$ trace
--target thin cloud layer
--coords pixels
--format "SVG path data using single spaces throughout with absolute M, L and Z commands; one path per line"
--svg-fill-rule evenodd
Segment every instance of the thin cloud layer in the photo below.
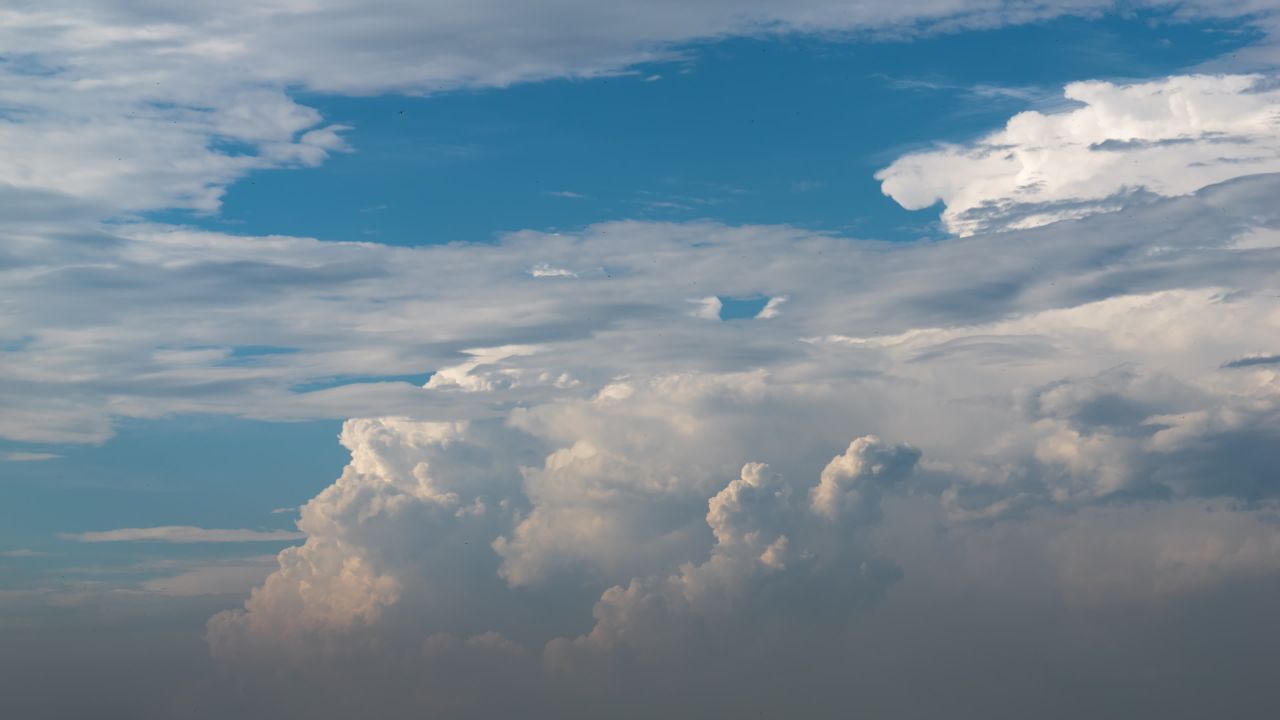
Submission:
M 297 540 L 305 537 L 300 533 L 283 530 L 264 531 L 241 529 L 209 529 L 192 526 L 163 526 L 144 528 L 125 528 L 110 530 L 68 534 L 64 534 L 62 538 L 88 543 L 130 542 L 207 543 L 273 542 Z

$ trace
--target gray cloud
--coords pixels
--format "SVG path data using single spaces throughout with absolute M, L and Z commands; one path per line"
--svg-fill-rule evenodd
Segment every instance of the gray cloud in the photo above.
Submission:
M 1280 364 L 1280 355 L 1253 355 L 1229 361 L 1221 365 L 1225 369 L 1256 367 Z

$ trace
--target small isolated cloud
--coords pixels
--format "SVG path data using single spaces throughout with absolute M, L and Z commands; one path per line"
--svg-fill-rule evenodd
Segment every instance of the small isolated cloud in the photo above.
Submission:
M 288 507 L 282 507 L 271 510 L 271 514 L 285 514 L 297 512 L 299 508 L 296 506 L 292 506 Z
M 548 191 L 546 194 L 550 196 L 571 199 L 584 199 L 586 196 L 580 193 L 572 191 L 563 190 L 561 191 Z
M 43 557 L 48 555 L 48 553 L 47 553 L 24 548 L 4 551 L 0 551 L 0 558 L 24 558 Z
M 147 528 L 125 528 L 103 531 L 61 534 L 60 538 L 90 543 L 127 542 L 142 541 L 180 543 L 229 543 L 252 542 L 279 542 L 299 540 L 305 537 L 302 533 L 285 530 L 209 529 L 192 526 L 162 526 Z
M 1041 89 L 1033 87 L 986 84 L 964 84 L 935 80 L 885 77 L 885 81 L 891 87 L 898 89 L 931 92 L 947 92 L 982 100 L 1007 99 L 1029 102 L 1043 99 L 1044 93 Z
M 530 269 L 530 275 L 536 278 L 577 278 L 578 274 L 568 269 L 552 266 L 546 263 L 541 263 Z
M 3 455 L 3 460 L 9 462 L 35 462 L 56 459 L 62 456 L 53 453 L 35 452 L 20 452 L 8 452 Z
M 642 82 L 649 83 L 659 81 L 664 77 L 659 74 L 654 74 L 642 78 Z

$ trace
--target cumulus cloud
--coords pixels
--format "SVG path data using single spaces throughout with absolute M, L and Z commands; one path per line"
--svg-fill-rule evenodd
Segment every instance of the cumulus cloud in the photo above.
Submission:
M 1058 220 L 1116 209 L 1153 196 L 1181 195 L 1236 176 L 1280 171 L 1280 93 L 1261 75 L 1201 75 L 1129 84 L 1095 81 L 1067 84 L 1063 96 L 1075 106 L 1056 112 L 1027 111 L 1014 116 L 1003 129 L 968 145 L 954 145 L 904 156 L 877 174 L 884 192 L 909 210 L 944 203 L 943 224 L 952 232 L 965 235 L 983 230 L 1033 227 Z
M 404 596 L 415 609 L 425 603 L 432 616 L 464 611 L 487 581 L 497 586 L 496 563 L 487 544 L 512 516 L 512 488 L 521 454 L 513 455 L 500 441 L 511 434 L 492 424 L 443 423 L 387 418 L 347 421 L 340 438 L 353 457 L 339 480 L 301 508 L 298 526 L 307 536 L 306 543 L 281 552 L 279 569 L 247 600 L 244 611 L 220 614 L 210 622 L 210 637 L 216 652 L 240 652 L 246 644 L 297 641 L 310 633 L 370 625 Z M 469 583 L 462 580 L 468 562 L 492 569 L 492 574 Z
M 306 543 L 281 553 L 278 567 L 241 609 L 214 616 L 207 637 L 220 662 L 246 669 L 281 658 L 366 689 L 379 683 L 348 669 L 395 657 L 417 672 L 456 661 L 496 663 L 505 688 L 542 683 L 538 704 L 549 714 L 593 705 L 581 688 L 603 686 L 651 711 L 683 712 L 652 700 L 639 675 L 676 683 L 671 697 L 696 705 L 707 691 L 678 684 L 729 653 L 736 676 L 762 678 L 770 656 L 812 670 L 823 699 L 837 697 L 813 657 L 850 658 L 863 621 L 889 593 L 956 593 L 990 563 L 1027 563 L 1037 586 L 1008 591 L 1071 599 L 1069 613 L 1104 616 L 1152 603 L 1181 607 L 1231 584 L 1270 583 L 1278 547 L 1266 519 L 1273 510 L 1280 377 L 1271 363 L 1228 365 L 1258 355 L 1257 338 L 1280 320 L 1269 283 L 1279 261 L 1270 247 L 1239 247 L 1237 238 L 1280 225 L 1272 210 L 1276 176 L 1241 179 L 1122 211 L 1030 230 L 897 246 L 808 235 L 790 229 L 626 223 L 565 235 L 517 234 L 494 246 L 393 250 L 399 267 L 482 267 L 460 259 L 478 254 L 512 278 L 531 265 L 531 253 L 627 268 L 605 283 L 583 276 L 565 296 L 544 282 L 535 296 L 513 283 L 506 298 L 491 298 L 493 283 L 449 274 L 479 324 L 453 329 L 471 361 L 442 356 L 452 379 L 428 388 L 402 417 L 348 420 L 341 439 L 353 457 L 340 479 L 301 510 Z M 743 332 L 687 314 L 686 270 L 731 298 L 761 291 L 790 298 L 787 314 Z M 545 312 L 547 326 L 487 319 L 485 303 Z M 610 302 L 617 310 L 607 322 L 564 323 L 597 291 L 593 322 Z M 626 249 L 641 245 L 678 257 L 669 265 L 627 260 Z M 440 421 L 435 399 L 460 398 L 482 407 Z M 537 353 L 468 341 L 470 337 L 536 339 Z M 1217 508 L 1203 526 L 1178 524 L 1198 503 Z M 928 556 L 953 543 L 958 570 L 939 569 Z M 522 381 L 564 372 L 581 379 L 576 386 Z M 1123 547 L 1103 553 L 1090 544 L 1105 531 Z M 444 696 L 403 701 L 418 710 L 445 702 Z M 491 706 L 469 698 L 453 709 L 463 713 Z M 1146 511 L 1161 519 L 1119 532 Z M 1079 559 L 1109 556 L 1093 573 Z M 934 579 L 910 581 L 913 566 Z
M 875 436 L 867 436 L 854 440 L 843 454 L 835 458 L 824 468 L 818 485 L 811 490 L 810 505 L 813 512 L 831 520 L 843 513 L 851 513 L 862 519 L 874 520 L 879 507 L 879 495 L 883 487 L 898 482 L 912 470 L 920 456 L 919 451 L 907 446 L 886 446 Z
M 606 591 L 593 612 L 597 622 L 590 634 L 572 640 L 556 639 L 547 645 L 548 662 L 560 669 L 590 668 L 600 653 L 610 653 L 626 646 L 657 652 L 662 661 L 679 654 L 693 638 L 672 642 L 687 630 L 690 616 L 707 618 L 723 632 L 741 632 L 744 626 L 777 621 L 782 614 L 813 612 L 813 602 L 847 612 L 860 605 L 858 594 L 876 595 L 896 576 L 886 567 L 877 568 L 870 552 L 858 543 L 856 533 L 866 531 L 879 516 L 879 496 L 865 495 L 861 503 L 813 503 L 807 510 L 828 522 L 814 523 L 803 505 L 803 491 L 770 471 L 764 463 L 747 463 L 738 477 L 709 500 L 706 521 L 716 539 L 708 559 L 699 565 L 685 563 L 678 574 L 662 579 L 635 579 Z M 889 465 L 854 469 L 859 484 L 900 481 L 912 471 L 920 453 L 907 447 L 887 445 L 873 436 L 855 439 L 846 452 L 832 460 L 811 493 L 816 500 L 828 498 L 833 475 L 848 475 L 845 471 L 851 464 L 888 460 Z M 775 605 L 780 588 L 790 602 Z

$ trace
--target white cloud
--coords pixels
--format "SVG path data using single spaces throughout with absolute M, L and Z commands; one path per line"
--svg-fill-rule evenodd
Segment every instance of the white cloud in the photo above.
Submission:
M 836 457 L 823 469 L 819 484 L 810 492 L 810 506 L 814 513 L 832 519 L 843 513 L 851 513 L 862 519 L 876 519 L 882 487 L 899 482 L 913 469 L 920 456 L 919 451 L 904 445 L 887 446 L 874 436 L 865 436 L 852 442 L 843 454 Z
M 1264 75 L 1200 75 L 1129 84 L 1093 81 L 1068 84 L 1063 96 L 1078 106 L 1055 112 L 1026 111 L 1011 118 L 1005 128 L 968 145 L 957 145 L 906 155 L 878 173 L 884 193 L 911 210 L 943 202 L 943 222 L 950 231 L 964 235 L 988 229 L 1024 228 L 1128 206 L 1145 194 L 1160 196 L 1182 195 L 1237 176 L 1280 171 L 1280 90 L 1268 86 Z
M 788 297 L 784 295 L 769 298 L 764 307 L 755 316 L 756 319 L 772 319 L 778 317 L 781 313 L 781 305 L 787 301 Z
M 262 531 L 239 529 L 208 529 L 191 526 L 162 526 L 145 528 L 125 528 L 103 531 L 62 534 L 62 538 L 88 543 L 127 542 L 144 541 L 178 543 L 229 543 L 252 542 L 280 542 L 304 539 L 303 533 L 281 530 Z
M 25 558 L 42 557 L 48 555 L 46 553 L 24 548 L 10 550 L 0 551 L 0 557 L 7 558 Z
M 3 457 L 6 462 L 37 462 L 50 460 L 58 458 L 62 456 L 54 453 L 14 451 L 5 453 Z
M 611 3 L 607 7 L 581 0 L 550 6 L 489 0 L 482 2 L 442 0 L 407 5 L 397 0 L 297 2 L 190 2 L 178 8 L 120 0 L 59 0 L 7 6 L 0 17 L 0 42 L 10 59 L 0 65 L 0 151 L 5 157 L 0 183 L 14 188 L 74 197 L 106 215 L 175 207 L 215 211 L 227 185 L 257 169 L 314 166 L 345 146 L 340 125 L 326 124 L 316 110 L 298 104 L 288 93 L 297 90 L 357 95 L 394 92 L 418 94 L 470 87 L 496 87 L 560 77 L 588 77 L 622 72 L 637 62 L 672 57 L 674 44 L 723 35 L 897 28 L 912 31 L 935 24 L 983 25 L 1027 21 L 1098 7 L 1102 0 L 1080 0 L 1079 7 L 1037 7 L 1014 13 L 994 1 L 948 0 L 922 8 L 887 2 L 865 3 L 855 12 L 835 0 L 807 0 L 782 7 L 769 2 Z
M 574 278 L 578 277 L 577 273 L 564 268 L 553 267 L 544 263 L 537 264 L 530 270 L 530 274 L 534 277 L 569 278 Z
M 462 351 L 472 359 L 457 365 L 443 367 L 436 371 L 424 386 L 428 390 L 451 388 L 469 392 L 489 392 L 499 388 L 515 387 L 522 383 L 521 373 L 516 370 L 501 368 L 502 361 L 536 353 L 543 349 L 534 345 L 507 345 L 499 347 L 471 349 Z
M 470 601 L 473 584 L 458 576 L 463 561 L 474 561 L 490 553 L 487 544 L 501 518 L 510 519 L 511 467 L 505 464 L 501 445 L 486 446 L 476 443 L 494 433 L 503 438 L 501 428 L 475 428 L 467 423 L 437 423 L 387 418 L 347 421 L 340 438 L 353 457 L 339 480 L 302 507 L 298 526 L 308 537 L 304 544 L 281 551 L 278 570 L 254 591 L 242 612 L 221 614 L 210 621 L 210 638 L 216 652 L 231 653 L 316 631 L 367 625 L 403 598 L 413 606 L 432 600 L 462 614 Z M 451 574 L 452 591 L 431 590 L 440 567 Z M 415 549 L 409 555 L 402 552 L 404 542 Z M 427 611 L 441 612 L 428 603 Z
M 692 299 L 687 302 L 695 305 L 695 309 L 690 314 L 694 317 L 710 320 L 719 320 L 723 304 L 719 297 L 715 296 L 711 296 L 703 298 Z
M 1273 322 L 1264 283 L 1275 262 L 1266 247 L 1241 247 L 1236 240 L 1273 228 L 1270 178 L 1256 178 L 1068 227 L 926 244 L 887 245 L 816 235 L 785 228 L 727 227 L 714 224 L 612 223 L 569 234 L 516 233 L 491 246 L 457 245 L 409 248 L 280 237 L 252 238 L 148 225 L 91 226 L 105 241 L 87 245 L 22 224 L 4 229 L 9 263 L 0 273 L 14 311 L 1 326 L 0 398 L 11 411 L 0 416 L 0 434 L 14 440 L 96 442 L 110 436 L 112 419 L 209 411 L 270 420 L 398 415 L 439 422 L 502 416 L 509 403 L 589 396 L 630 372 L 646 377 L 679 372 L 743 372 L 763 368 L 787 378 L 873 386 L 869 374 L 911 375 L 936 361 L 967 375 L 982 372 L 962 357 L 1015 365 L 990 381 L 992 393 L 1018 383 L 1045 383 L 1127 361 L 1177 365 L 1177 375 L 1219 383 L 1217 367 L 1239 358 L 1276 353 L 1261 333 L 1217 317 L 1226 307 L 1246 309 L 1261 328 Z M 788 297 L 785 311 L 743 333 L 734 325 L 690 317 L 687 288 L 696 286 L 718 295 Z M 525 272 L 538 263 L 619 268 L 612 277 L 585 275 L 570 283 L 548 283 Z M 1128 342 L 1118 323 L 1147 306 L 1164 335 L 1143 334 L 1144 343 Z M 427 390 L 394 378 L 303 392 L 290 389 L 340 379 L 434 373 Z M 870 339 L 843 351 L 797 339 L 836 337 Z M 255 356 L 235 355 L 234 348 L 258 345 L 288 347 L 292 352 Z M 1106 356 L 1090 351 L 1054 358 L 1066 340 L 1084 349 L 1118 343 Z M 489 357 L 505 344 L 542 350 Z M 1201 319 L 1193 325 L 1170 319 L 1183 312 Z M 1010 325 L 975 331 L 1006 317 Z M 1236 383 L 1256 376 L 1237 371 Z
M 580 0 L 555 4 L 440 0 L 406 5 L 398 0 L 326 0 L 322 2 L 188 2 L 177 8 L 128 0 L 53 0 L 7 7 L 0 22 L 0 41 L 11 60 L 0 65 L 0 99 L 7 111 L 0 123 L 0 149 L 6 158 L 0 181 L 17 189 L 71 196 L 107 215 L 174 207 L 216 211 L 226 186 L 256 169 L 315 166 L 332 153 L 345 150 L 341 125 L 327 124 L 316 110 L 300 105 L 289 94 L 296 90 L 354 95 L 385 93 L 423 94 L 461 88 L 496 87 L 562 77 L 589 77 L 626 72 L 637 63 L 680 56 L 682 44 L 715 37 L 840 32 L 899 35 L 1033 22 L 1063 15 L 1089 15 L 1115 7 L 1110 0 L 1010 4 L 993 0 L 939 0 L 928 3 L 861 2 L 856 8 L 838 0 L 804 0 L 788 3 L 722 0 L 596 3 Z M 1151 2 L 1151 6 L 1211 17 L 1248 18 L 1266 33 L 1275 29 L 1275 13 L 1264 1 L 1250 7 L 1212 0 L 1196 2 Z

